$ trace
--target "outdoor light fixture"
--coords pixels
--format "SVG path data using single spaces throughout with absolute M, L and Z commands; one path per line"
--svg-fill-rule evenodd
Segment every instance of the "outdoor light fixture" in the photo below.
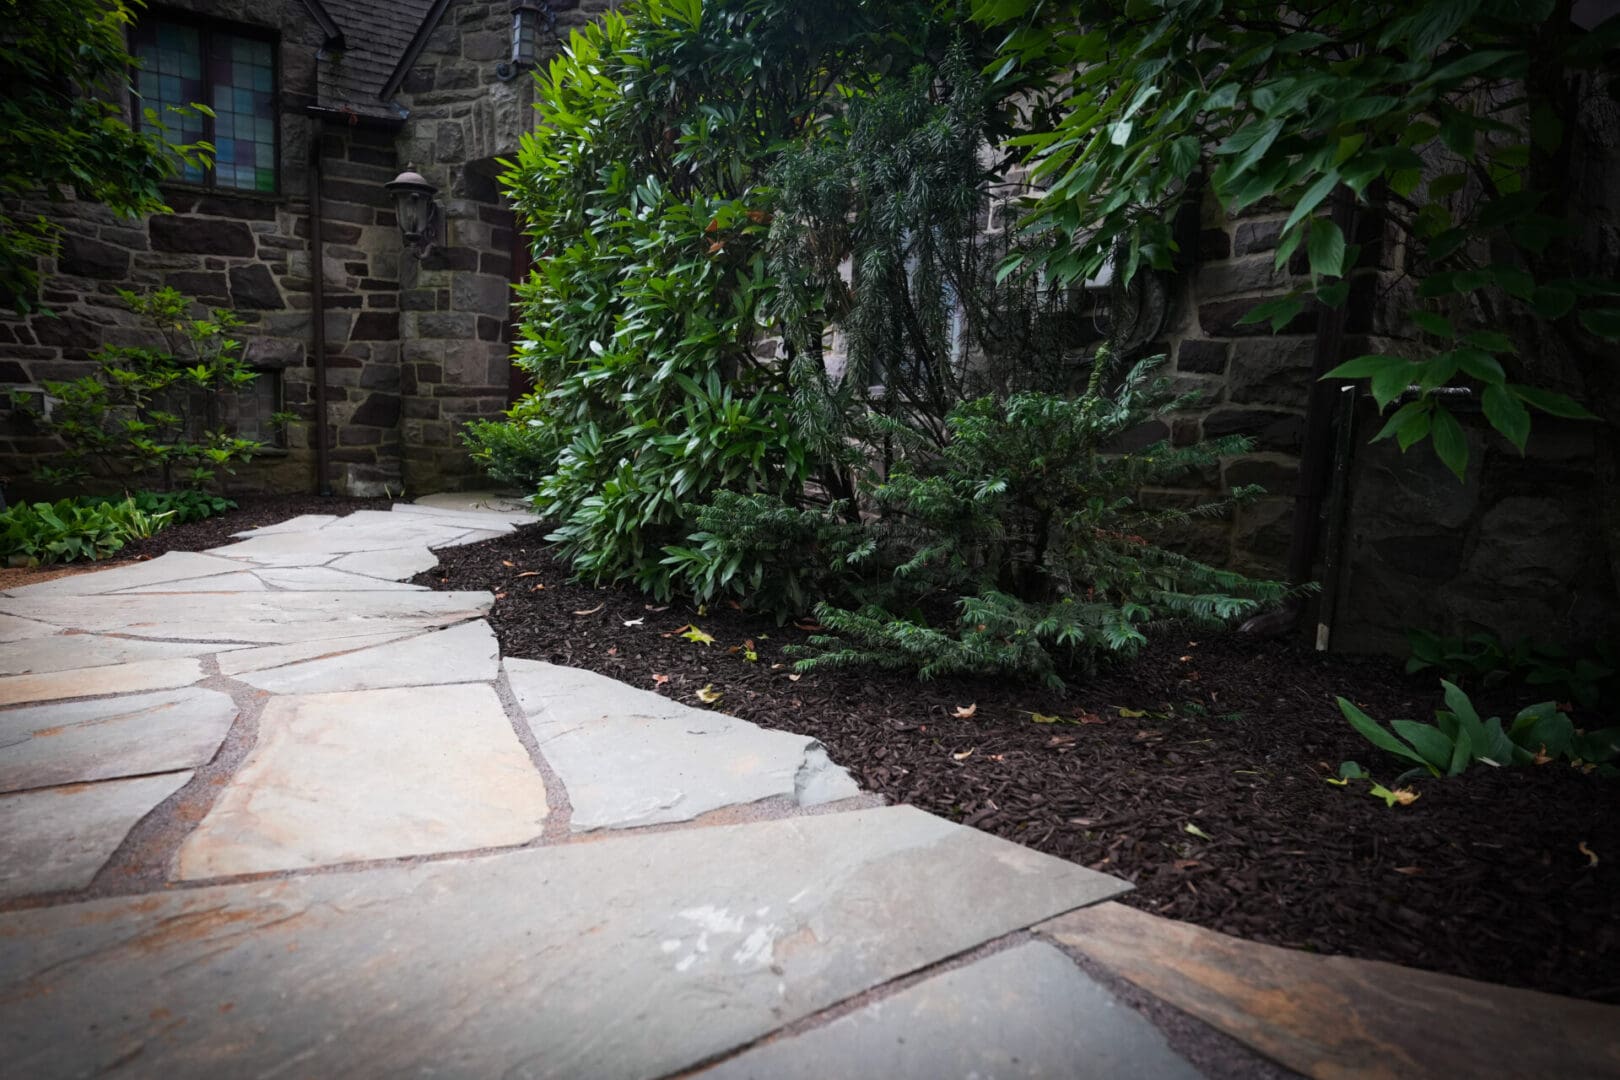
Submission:
M 542 37 L 555 37 L 556 13 L 577 7 L 577 0 L 512 0 L 512 43 L 511 64 L 514 69 L 531 68 L 538 62 Z
M 407 166 L 406 170 L 384 186 L 394 197 L 398 225 L 407 247 L 413 249 L 419 257 L 427 253 L 436 235 L 438 208 L 434 198 L 438 189 L 420 174 Z

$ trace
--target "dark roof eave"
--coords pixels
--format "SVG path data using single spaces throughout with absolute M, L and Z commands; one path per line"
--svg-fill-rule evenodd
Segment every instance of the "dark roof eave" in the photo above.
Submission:
M 400 61 L 377 95 L 380 100 L 387 101 L 397 93 L 407 74 L 414 65 L 424 48 L 428 39 L 437 27 L 451 0 L 435 0 L 401 57 Z
M 322 5 L 319 0 L 301 0 L 302 4 L 315 21 L 325 37 L 323 49 L 340 51 L 346 46 L 342 29 Z
M 359 126 L 391 131 L 397 131 L 401 129 L 409 115 L 408 111 L 399 106 L 390 103 L 388 107 L 397 110 L 397 116 L 378 115 L 347 110 L 336 107 L 313 104 L 306 105 L 304 111 L 311 116 L 324 121 L 330 121 L 346 125 Z

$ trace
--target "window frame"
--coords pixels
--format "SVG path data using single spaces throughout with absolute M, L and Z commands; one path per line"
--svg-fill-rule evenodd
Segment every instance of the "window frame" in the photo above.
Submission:
M 210 105 L 215 86 L 208 72 L 208 61 L 216 35 L 233 36 L 269 44 L 271 59 L 271 108 L 274 139 L 273 158 L 274 187 L 267 191 L 219 184 L 212 157 L 201 181 L 189 180 L 178 174 L 163 183 L 191 191 L 252 198 L 279 198 L 282 194 L 282 70 L 279 32 L 271 28 L 233 22 L 170 8 L 150 8 L 126 30 L 125 48 L 132 59 L 138 60 L 133 39 L 136 25 L 167 23 L 196 30 L 199 35 L 204 103 Z M 146 101 L 139 93 L 135 76 L 140 69 L 132 67 L 130 83 L 131 121 L 137 131 L 142 125 Z M 203 141 L 216 146 L 216 119 L 203 112 Z

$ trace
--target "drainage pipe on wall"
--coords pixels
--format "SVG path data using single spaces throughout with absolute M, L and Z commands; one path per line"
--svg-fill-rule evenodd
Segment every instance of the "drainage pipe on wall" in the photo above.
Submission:
M 321 122 L 317 121 L 311 143 L 309 165 L 309 228 L 310 250 L 312 341 L 315 384 L 315 413 L 317 468 L 317 491 L 322 496 L 332 495 L 329 464 L 329 435 L 325 341 L 323 212 L 321 198 Z
M 1288 583 L 1299 587 L 1311 581 L 1314 562 L 1319 548 L 1321 511 L 1333 466 L 1335 392 L 1341 383 L 1323 382 L 1323 376 L 1341 363 L 1348 312 L 1353 300 L 1348 298 L 1338 308 L 1322 307 L 1319 313 L 1311 372 L 1311 393 L 1307 409 L 1286 568 Z M 1304 604 L 1296 596 L 1281 609 L 1255 617 L 1242 624 L 1241 632 L 1265 635 L 1283 633 L 1297 626 Z M 1357 210 L 1354 192 L 1341 184 L 1332 195 L 1331 218 L 1350 242 L 1355 238 Z M 1350 278 L 1351 268 L 1345 267 L 1345 278 Z

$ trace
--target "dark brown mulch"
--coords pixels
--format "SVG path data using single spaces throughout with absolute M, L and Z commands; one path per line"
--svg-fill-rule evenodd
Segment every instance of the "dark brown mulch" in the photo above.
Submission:
M 488 589 L 498 595 L 492 617 L 505 654 L 585 667 L 697 706 L 696 690 L 710 685 L 722 695 L 714 707 L 762 724 L 814 736 L 869 790 L 1134 882 L 1127 904 L 1260 942 L 1367 958 L 1602 1001 L 1620 1001 L 1620 785 L 1564 766 L 1474 771 L 1454 781 L 1414 781 L 1419 800 L 1393 809 L 1364 793 L 1323 782 L 1349 757 L 1391 781 L 1401 768 L 1362 740 L 1339 716 L 1332 699 L 1345 693 L 1377 717 L 1428 716 L 1437 698 L 1432 680 L 1402 676 L 1396 663 L 1321 656 L 1291 644 L 1221 635 L 1166 637 L 1139 658 L 1064 696 L 989 682 L 924 682 L 865 670 L 793 676 L 780 648 L 808 635 L 728 608 L 700 616 L 681 604 L 657 611 L 639 593 L 571 584 L 536 530 L 440 553 L 441 567 L 415 579 L 440 589 Z M 693 621 L 716 639 L 713 647 L 692 643 L 671 632 Z M 752 639 L 757 662 L 731 649 Z M 1033 723 L 1034 713 L 1061 718 L 1056 724 Z

